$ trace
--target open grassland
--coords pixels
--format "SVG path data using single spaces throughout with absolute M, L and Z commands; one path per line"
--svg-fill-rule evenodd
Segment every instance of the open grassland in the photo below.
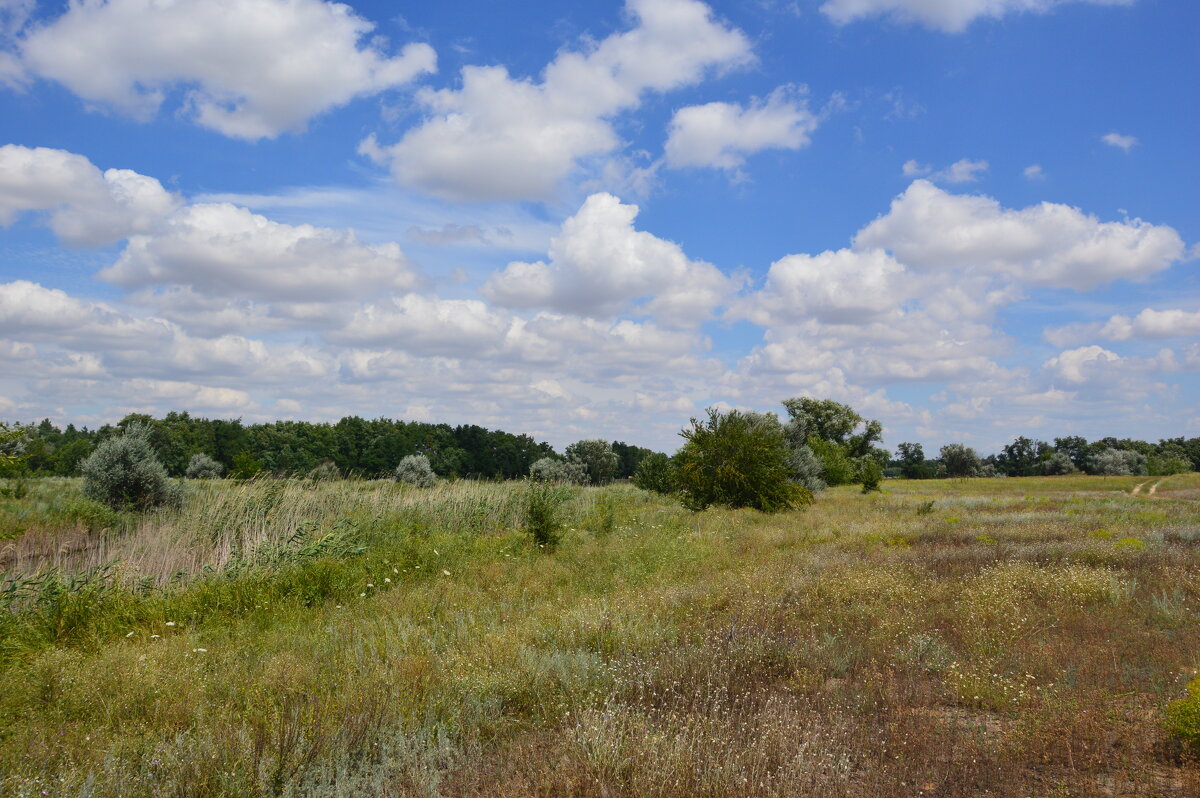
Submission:
M 0 503 L 0 796 L 114 796 L 1195 796 L 1200 778 L 1192 753 L 1165 734 L 1163 717 L 1200 665 L 1200 474 L 1158 478 L 1071 477 L 886 483 L 883 496 L 833 488 L 801 513 L 712 510 L 697 515 L 629 486 L 578 490 L 564 508 L 563 540 L 554 550 L 535 547 L 521 529 L 523 485 L 460 483 L 422 491 L 386 482 L 194 482 L 185 510 L 130 517 L 83 501 L 71 480 L 35 481 L 24 497 Z

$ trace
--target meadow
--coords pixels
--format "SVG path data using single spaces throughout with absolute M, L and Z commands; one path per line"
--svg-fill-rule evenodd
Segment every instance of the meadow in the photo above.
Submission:
M 0 796 L 1193 796 L 1200 793 L 1196 753 L 1166 731 L 1165 718 L 1200 666 L 1200 474 L 1164 478 L 1080 476 L 884 482 L 884 492 L 864 495 L 854 485 L 824 491 L 810 508 L 782 513 L 713 509 L 698 513 L 626 484 L 569 490 L 559 544 L 538 547 L 524 529 L 527 487 L 523 483 L 445 482 L 425 491 L 390 481 L 190 481 L 184 509 L 134 514 L 110 511 L 83 498 L 78 480 L 54 477 L 6 487 L 0 502 Z

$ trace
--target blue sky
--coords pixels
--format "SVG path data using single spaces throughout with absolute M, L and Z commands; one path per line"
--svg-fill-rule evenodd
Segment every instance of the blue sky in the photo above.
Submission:
M 320 0 L 88 0 L 76 3 L 0 1 L 0 418 L 101 424 L 128 413 L 183 409 L 216 417 L 333 419 L 349 413 L 490 425 L 562 443 L 598 435 L 673 450 L 686 419 L 713 404 L 774 411 L 790 395 L 832 396 L 884 421 L 887 443 L 964 441 L 990 452 L 1017 435 L 1200 436 L 1200 199 L 1199 6 L 1182 0 L 812 0 L 703 3 L 689 0 L 572 3 L 327 3 Z

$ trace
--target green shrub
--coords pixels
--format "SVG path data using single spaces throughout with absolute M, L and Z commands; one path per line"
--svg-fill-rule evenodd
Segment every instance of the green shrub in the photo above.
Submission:
M 653 453 L 643 458 L 633 476 L 633 482 L 640 489 L 662 494 L 670 494 L 675 490 L 675 467 L 670 457 L 661 453 Z
M 1088 462 L 1088 473 L 1095 475 L 1111 476 L 1134 475 L 1147 475 L 1146 457 L 1138 452 L 1130 450 L 1121 450 L 1109 448 L 1093 455 Z
M 571 494 L 569 489 L 560 484 L 530 480 L 526 488 L 523 506 L 523 524 L 525 531 L 529 533 L 537 545 L 544 547 L 553 547 L 558 543 L 562 526 L 561 507 Z
M 566 465 L 563 461 L 550 457 L 543 457 L 530 464 L 529 477 L 532 481 L 539 482 L 559 483 L 568 481 L 568 476 Z
M 813 499 L 811 492 L 794 481 L 790 461 L 791 452 L 780 424 L 773 415 L 709 409 L 707 422 L 691 419 L 691 427 L 680 432 L 687 442 L 676 456 L 677 467 L 676 481 L 684 506 L 694 510 L 702 510 L 711 505 L 754 508 L 768 513 L 811 503 Z
M 1055 452 L 1046 460 L 1041 463 L 1041 470 L 1044 475 L 1068 475 L 1078 473 L 1078 469 L 1069 456 L 1063 452 Z
M 340 480 L 342 476 L 341 472 L 333 461 L 329 460 L 324 460 L 312 468 L 307 474 L 308 479 L 314 481 L 329 481 Z
M 250 451 L 244 451 L 234 455 L 232 463 L 233 467 L 229 475 L 236 479 L 249 479 L 253 478 L 263 471 L 263 465 Z
M 24 429 L 19 426 L 13 427 L 0 421 L 0 476 L 8 476 L 7 469 L 17 464 L 21 461 L 24 451 L 24 446 L 26 437 Z
M 1168 476 L 1192 471 L 1192 465 L 1190 461 L 1180 456 L 1152 455 L 1147 459 L 1147 471 L 1149 476 Z
M 609 442 L 601 439 L 579 441 L 568 446 L 565 451 L 568 461 L 581 465 L 586 476 L 586 483 L 593 485 L 605 485 L 612 481 L 620 461 Z
M 793 473 L 793 478 L 800 484 L 812 492 L 815 493 L 825 489 L 826 483 L 822 477 L 826 466 L 807 443 L 796 444 L 789 440 L 792 449 L 790 459 L 790 463 Z
M 157 459 L 150 443 L 150 428 L 144 425 L 132 423 L 123 434 L 108 439 L 101 443 L 82 465 L 85 495 L 110 507 L 142 510 L 158 506 L 181 506 L 183 498 L 182 484 L 170 479 L 164 467 Z
M 399 482 L 403 482 L 419 488 L 430 488 L 436 483 L 436 477 L 433 471 L 428 457 L 423 454 L 415 454 L 404 457 L 397 466 L 394 473 L 394 478 Z
M 1188 745 L 1196 751 L 1200 751 L 1200 675 L 1188 684 L 1186 696 L 1173 702 L 1168 706 L 1166 716 L 1166 728 L 1169 735 Z
M 191 457 L 185 472 L 185 476 L 190 479 L 203 479 L 218 478 L 222 476 L 225 470 L 223 465 L 207 455 L 199 452 Z
M 941 447 L 939 452 L 941 463 L 945 469 L 945 476 L 951 478 L 974 477 L 980 476 L 982 469 L 982 463 L 975 450 L 960 443 L 951 443 Z
M 862 484 L 862 493 L 866 494 L 875 491 L 882 491 L 881 484 L 883 476 L 883 472 L 882 468 L 877 461 L 869 457 L 860 459 L 859 468 L 859 478 Z
M 806 446 L 820 463 L 819 479 L 826 485 L 836 485 L 849 484 L 855 481 L 855 465 L 853 461 L 848 455 L 844 446 L 814 436 L 809 438 Z

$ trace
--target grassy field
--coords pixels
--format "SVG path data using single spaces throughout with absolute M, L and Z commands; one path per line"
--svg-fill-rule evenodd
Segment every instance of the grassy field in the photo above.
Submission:
M 1200 474 L 1157 479 L 1077 477 L 886 482 L 883 496 L 833 488 L 805 511 L 775 515 L 713 509 L 697 515 L 629 486 L 577 490 L 566 505 L 562 542 L 539 549 L 522 530 L 523 485 L 460 482 L 422 491 L 388 482 L 193 482 L 185 509 L 138 517 L 109 512 L 83 499 L 72 480 L 38 480 L 24 497 L 0 500 L 0 796 L 1192 796 L 1200 794 L 1200 772 L 1190 752 L 1165 733 L 1164 713 L 1200 668 Z

